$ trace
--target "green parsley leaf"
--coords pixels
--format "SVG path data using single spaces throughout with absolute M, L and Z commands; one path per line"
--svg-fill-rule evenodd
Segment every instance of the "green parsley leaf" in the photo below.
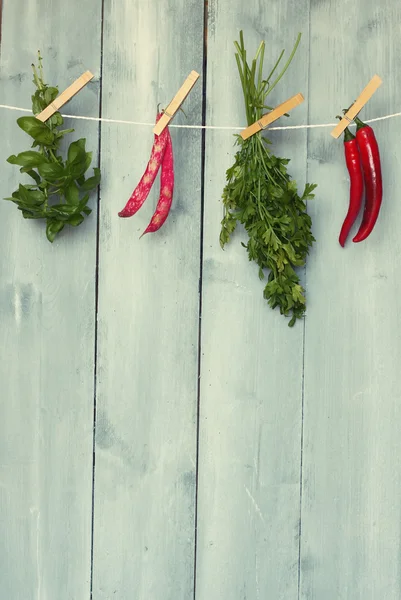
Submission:
M 281 314 L 290 317 L 289 327 L 304 316 L 306 303 L 305 293 L 295 268 L 303 267 L 314 240 L 311 229 L 312 223 L 306 209 L 306 202 L 314 197 L 315 184 L 306 184 L 303 196 L 299 195 L 296 182 L 292 180 L 287 170 L 289 159 L 277 157 L 269 149 L 270 141 L 259 132 L 246 140 L 236 135 L 237 151 L 234 158 L 234 164 L 226 171 L 226 184 L 222 196 L 225 212 L 221 225 L 220 242 L 222 247 L 229 242 L 238 222 L 244 226 L 249 238 L 247 244 L 242 244 L 246 249 L 250 260 L 256 262 L 259 268 L 259 278 L 264 279 L 265 270 L 269 271 L 268 280 L 263 292 L 264 297 L 272 308 L 279 308 Z M 239 42 L 235 42 L 236 56 L 243 91 L 248 126 L 260 119 L 266 106 L 266 98 L 285 73 L 295 53 L 300 40 L 300 34 L 286 64 L 279 75 L 275 75 L 283 54 L 276 63 L 266 80 L 262 77 L 265 45 L 262 41 L 251 65 L 247 62 L 243 36 L 241 31 Z

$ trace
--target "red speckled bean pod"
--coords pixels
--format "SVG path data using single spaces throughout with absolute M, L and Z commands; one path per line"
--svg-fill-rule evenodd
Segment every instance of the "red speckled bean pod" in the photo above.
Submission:
M 142 235 L 159 230 L 166 220 L 170 211 L 173 199 L 174 183 L 174 167 L 172 142 L 170 133 L 167 128 L 163 131 L 167 131 L 167 140 L 165 152 L 162 164 L 160 187 L 160 194 L 155 213 L 154 214 L 148 226 Z
M 132 194 L 123 210 L 117 214 L 121 217 L 131 217 L 139 210 L 145 201 L 155 180 L 156 177 L 163 160 L 166 148 L 167 139 L 169 134 L 167 128 L 158 136 L 154 135 L 154 142 L 149 162 L 145 171 L 139 183 Z M 156 118 L 156 124 L 161 117 L 163 113 L 159 113 Z

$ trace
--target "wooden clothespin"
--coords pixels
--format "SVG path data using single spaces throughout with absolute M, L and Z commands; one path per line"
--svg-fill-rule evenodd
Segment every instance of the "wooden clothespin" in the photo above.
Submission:
M 383 82 L 378 75 L 375 75 L 368 84 L 354 103 L 341 120 L 331 132 L 332 136 L 337 139 L 344 131 L 374 94 Z
M 245 140 L 247 139 L 256 133 L 266 128 L 270 124 L 303 102 L 304 98 L 302 94 L 299 93 L 279 105 L 270 112 L 261 117 L 258 121 L 249 126 L 240 133 L 241 137 Z
M 37 119 L 43 122 L 47 120 L 65 104 L 86 85 L 89 81 L 93 79 L 94 75 L 89 71 L 87 71 L 83 74 L 64 91 L 45 109 L 41 113 L 36 116 Z
M 160 135 L 165 128 L 174 116 L 186 98 L 197 81 L 200 75 L 195 71 L 191 71 L 191 72 L 173 99 L 165 110 L 163 115 L 158 122 L 154 128 L 153 131 L 156 135 Z

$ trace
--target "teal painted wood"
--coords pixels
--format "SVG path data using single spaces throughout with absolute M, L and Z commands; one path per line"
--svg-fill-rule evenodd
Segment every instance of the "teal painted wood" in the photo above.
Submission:
M 128 220 L 117 217 L 144 172 L 153 141 L 152 128 L 108 126 L 102 127 L 102 167 L 105 174 L 102 188 L 100 230 L 98 378 L 96 440 L 94 567 L 94 600 L 138 598 L 157 600 L 189 600 L 193 590 L 197 388 L 200 241 L 201 131 L 172 129 L 176 168 L 176 183 L 172 213 L 159 233 L 139 238 L 149 222 L 158 198 L 158 181 L 140 212 Z M 165 107 L 191 70 L 202 71 L 203 27 L 202 3 L 186 0 L 144 3 L 140 0 L 130 3 L 105 3 L 103 94 L 103 116 L 150 122 L 154 121 L 158 101 Z M 198 83 L 184 104 L 188 119 L 178 114 L 175 123 L 201 124 L 202 82 Z
M 272 311 L 263 299 L 263 282 L 259 281 L 257 267 L 249 262 L 241 242 L 247 238 L 238 231 L 224 252 L 219 247 L 220 222 L 223 215 L 221 196 L 225 183 L 225 171 L 232 163 L 235 150 L 233 134 L 225 131 L 207 132 L 206 149 L 205 232 L 204 247 L 199 484 L 197 600 L 243 599 L 278 599 L 293 600 L 297 597 L 299 538 L 303 323 L 290 330 L 287 322 L 277 311 Z M 267 3 L 213 0 L 209 4 L 207 125 L 245 124 L 241 87 L 235 61 L 233 43 L 242 27 L 249 58 L 253 56 L 261 39 L 266 41 L 266 76 L 283 48 L 290 52 L 299 30 L 303 33 L 303 40 L 293 65 L 270 99 L 273 104 L 278 104 L 297 92 L 307 93 L 308 50 L 308 2 Z M 306 160 L 306 132 L 271 133 L 275 153 L 291 158 L 291 172 L 301 187 L 305 182 Z M 305 121 L 308 107 L 304 104 L 293 112 L 290 123 L 297 124 Z
M 0 201 L 0 299 L 1 327 L 0 394 L 2 402 L 0 428 L 0 596 L 11 600 L 65 600 L 90 598 L 91 512 L 94 332 L 96 212 L 79 228 L 63 232 L 52 246 L 47 240 L 43 223 L 24 221 L 14 205 Z M 16 0 L 3 6 L 0 102 L 29 107 L 33 86 L 30 66 L 38 48 L 42 49 L 46 78 L 64 89 L 88 67 L 99 76 L 100 40 L 100 2 L 83 3 L 73 0 L 65 4 Z M 19 113 L 1 111 L 2 141 L 0 148 L 0 177 L 1 197 L 10 195 L 19 180 L 18 169 L 4 162 L 10 154 L 27 149 L 29 140 L 15 124 Z M 66 110 L 97 117 L 99 105 L 99 86 L 96 80 L 76 97 Z M 76 137 L 86 136 L 90 148 L 97 152 L 97 124 L 80 122 L 66 123 L 77 127 Z
M 384 184 L 384 202 L 376 229 L 369 239 L 358 245 L 349 242 L 344 250 L 338 245 L 337 238 L 347 206 L 348 184 L 341 140 L 333 141 L 328 130 L 310 131 L 308 149 L 309 177 L 319 182 L 318 200 L 309 204 L 318 243 L 306 269 L 310 305 L 306 325 L 304 455 L 302 527 L 302 579 L 301 598 L 305 600 L 374 599 L 398 600 L 401 596 L 399 559 L 401 478 L 399 470 L 401 414 L 399 372 L 401 357 L 399 313 L 400 281 L 398 275 L 400 244 L 399 226 L 401 215 L 399 192 L 401 186 L 399 133 L 400 120 L 377 122 L 374 127 L 381 148 Z M 331 122 L 341 109 L 349 105 L 376 72 L 385 82 L 360 116 L 367 119 L 398 111 L 401 43 L 399 32 L 401 9 L 398 3 L 388 0 L 379 4 L 370 0 L 337 3 L 311 2 L 310 103 L 310 122 Z

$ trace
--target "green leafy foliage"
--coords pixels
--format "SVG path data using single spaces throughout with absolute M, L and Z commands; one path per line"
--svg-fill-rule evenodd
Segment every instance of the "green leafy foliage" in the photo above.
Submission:
M 15 203 L 25 219 L 46 219 L 46 234 L 49 241 L 53 242 L 58 233 L 67 225 L 75 227 L 81 224 L 92 211 L 87 205 L 90 197 L 89 193 L 97 188 L 100 182 L 100 169 L 93 168 L 93 176 L 85 178 L 92 161 L 92 153 L 86 151 L 86 142 L 84 138 L 74 141 L 69 145 L 66 159 L 60 153 L 60 144 L 66 135 L 72 133 L 74 129 L 59 129 L 65 121 L 58 111 L 44 123 L 36 118 L 58 95 L 58 88 L 49 86 L 44 83 L 41 57 L 39 52 L 38 68 L 32 65 L 36 90 L 32 97 L 32 111 L 34 116 L 24 116 L 17 120 L 18 126 L 33 139 L 32 149 L 16 155 L 11 155 L 7 160 L 10 164 L 19 166 L 21 173 L 26 174 L 33 180 L 33 184 L 19 184 L 18 189 L 6 200 Z
M 270 141 L 259 133 L 245 140 L 238 136 L 236 142 L 239 147 L 233 165 L 227 170 L 226 177 L 227 182 L 223 192 L 223 202 L 225 209 L 220 236 L 220 243 L 222 248 L 228 243 L 239 222 L 244 226 L 249 238 L 247 244 L 243 244 L 247 250 L 250 261 L 256 262 L 259 268 L 259 278 L 263 280 L 268 269 L 267 283 L 264 289 L 264 297 L 273 309 L 278 307 L 281 314 L 290 317 L 289 326 L 293 326 L 305 313 L 305 293 L 296 270 L 304 265 L 310 248 L 315 240 L 311 231 L 311 219 L 307 212 L 306 202 L 314 196 L 315 184 L 306 184 L 303 194 L 299 196 L 296 183 L 287 172 L 288 159 L 276 157 L 269 149 Z M 267 79 L 262 79 L 265 45 L 262 41 L 251 65 L 247 63 L 243 35 L 240 31 L 240 42 L 235 42 L 237 63 L 243 90 L 248 125 L 254 124 L 270 108 L 266 103 L 266 97 L 281 79 L 292 60 L 300 40 L 300 34 L 288 60 L 280 74 L 271 82 L 285 51 L 283 51 Z

